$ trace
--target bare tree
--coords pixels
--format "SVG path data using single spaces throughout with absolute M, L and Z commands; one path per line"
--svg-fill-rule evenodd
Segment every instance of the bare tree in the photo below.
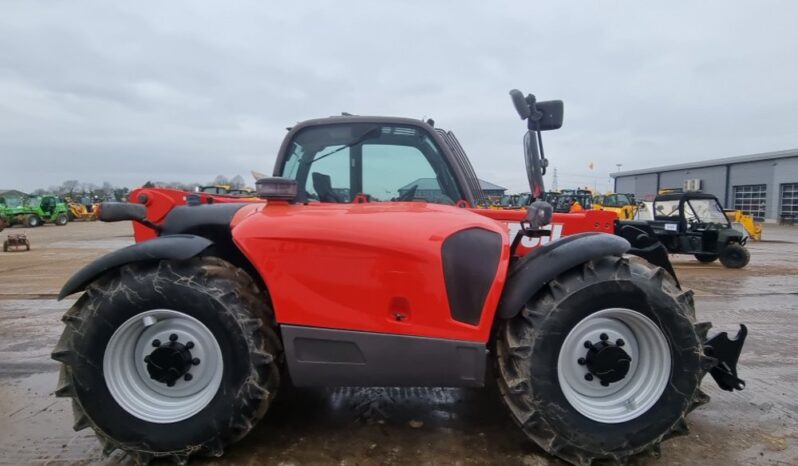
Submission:
M 72 195 L 76 191 L 77 191 L 81 183 L 77 180 L 68 180 L 63 182 L 60 188 L 58 188 L 59 194 L 67 194 Z
M 246 185 L 244 178 L 240 175 L 235 175 L 230 181 L 229 183 L 231 187 L 231 189 L 243 189 Z

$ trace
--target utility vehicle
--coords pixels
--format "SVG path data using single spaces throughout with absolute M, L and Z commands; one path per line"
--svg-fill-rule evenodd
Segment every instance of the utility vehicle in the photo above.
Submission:
M 673 254 L 693 254 L 698 261 L 709 263 L 719 259 L 724 266 L 731 268 L 741 268 L 748 264 L 751 255 L 745 247 L 747 235 L 733 227 L 715 196 L 707 193 L 691 192 L 676 192 L 657 195 L 653 203 L 653 213 L 654 219 L 648 222 L 660 242 Z
M 657 449 L 663 439 L 686 431 L 685 415 L 708 400 L 699 385 L 708 370 L 723 390 L 743 389 L 735 367 L 746 333 L 744 325 L 733 340 L 724 332 L 707 340 L 710 323 L 696 323 L 692 292 L 680 288 L 664 251 L 641 226 L 616 224 L 612 213 L 597 211 L 552 216 L 551 206 L 538 200 L 525 211 L 472 208 L 482 201 L 477 179 L 454 134 L 433 127 L 433 122 L 401 118 L 345 116 L 308 120 L 290 129 L 277 156 L 274 176 L 257 182 L 258 200 L 252 203 L 209 194 L 143 188 L 131 194 L 132 203 L 103 203 L 98 217 L 105 221 L 133 220 L 137 244 L 109 254 L 82 269 L 62 287 L 60 298 L 84 291 L 63 318 L 66 326 L 52 356 L 63 364 L 56 395 L 72 397 L 76 429 L 93 428 L 108 453 L 120 448 L 142 463 L 163 455 L 181 463 L 193 454 L 216 455 L 249 432 L 264 415 L 278 391 L 307 386 L 431 386 L 476 387 L 495 382 L 509 413 L 527 437 L 551 454 L 580 465 L 599 459 L 625 461 L 632 455 Z M 528 130 L 523 142 L 531 195 L 540 200 L 546 163 L 542 153 L 541 132 L 562 126 L 562 101 L 539 102 L 514 90 L 510 95 Z

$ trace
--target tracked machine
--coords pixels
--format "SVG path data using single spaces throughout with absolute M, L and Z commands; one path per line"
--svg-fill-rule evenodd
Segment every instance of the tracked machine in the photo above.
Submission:
M 696 323 L 692 292 L 681 288 L 665 253 L 643 226 L 619 223 L 612 212 L 557 214 L 544 202 L 542 133 L 562 126 L 562 101 L 537 102 L 534 96 L 511 91 L 512 101 L 528 128 L 523 146 L 532 195 L 537 200 L 525 211 L 478 209 L 482 196 L 476 176 L 455 136 L 424 121 L 400 118 L 345 116 L 309 120 L 290 129 L 279 151 L 273 175 L 257 182 L 258 200 L 249 202 L 208 194 L 142 188 L 131 195 L 132 204 L 102 204 L 98 218 L 105 221 L 133 221 L 137 243 L 103 257 L 76 273 L 62 288 L 60 298 L 82 293 L 64 317 L 65 329 L 52 357 L 63 364 L 56 394 L 72 398 L 76 429 L 93 428 L 108 453 L 120 448 L 142 463 L 161 456 L 183 463 L 192 455 L 220 455 L 262 419 L 278 391 L 310 386 L 425 386 L 478 387 L 495 383 L 510 415 L 527 437 L 549 453 L 578 465 L 604 458 L 624 462 L 633 455 L 658 449 L 661 440 L 686 431 L 685 415 L 709 399 L 699 387 L 707 371 L 725 391 L 744 388 L 735 368 L 746 335 L 745 326 L 733 340 L 724 333 L 708 338 L 709 323 Z

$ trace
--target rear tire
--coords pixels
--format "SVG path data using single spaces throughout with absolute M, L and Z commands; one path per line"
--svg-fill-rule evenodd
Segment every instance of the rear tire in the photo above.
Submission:
M 568 271 L 552 281 L 526 305 L 519 315 L 499 324 L 495 347 L 496 374 L 501 395 L 513 418 L 528 437 L 549 453 L 575 464 L 589 464 L 598 459 L 609 459 L 626 464 L 629 457 L 642 452 L 658 452 L 660 442 L 669 436 L 686 432 L 685 414 L 709 399 L 698 387 L 705 373 L 702 343 L 709 325 L 694 326 L 692 292 L 682 292 L 664 270 L 642 262 L 613 257 L 605 257 Z M 613 356 L 613 370 L 596 368 L 597 359 L 585 345 L 589 342 L 597 349 L 600 343 L 628 351 L 624 370 Z M 621 379 L 606 381 L 612 371 Z M 625 341 L 617 343 L 622 335 Z
M 697 260 L 703 263 L 711 263 L 718 259 L 718 255 L 716 254 L 700 253 L 694 255 Z
M 745 247 L 738 243 L 733 243 L 727 245 L 721 252 L 720 257 L 720 261 L 726 268 L 743 268 L 750 262 L 750 253 Z
M 111 272 L 94 282 L 63 317 L 66 327 L 52 355 L 62 366 L 56 396 L 71 397 L 76 431 L 90 426 L 103 444 L 106 455 L 119 448 L 131 455 L 137 463 L 146 463 L 155 457 L 168 457 L 181 464 L 194 454 L 221 456 L 225 447 L 245 436 L 266 412 L 279 387 L 279 363 L 282 351 L 268 299 L 247 273 L 218 258 L 196 258 L 188 261 L 131 264 Z
M 32 228 L 40 226 L 42 224 L 42 220 L 41 219 L 38 215 L 35 214 L 31 214 L 26 217 L 25 222 L 26 226 Z

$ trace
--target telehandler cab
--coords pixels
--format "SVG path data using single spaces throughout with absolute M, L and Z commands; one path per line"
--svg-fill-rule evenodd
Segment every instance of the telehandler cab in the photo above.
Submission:
M 76 430 L 92 427 L 108 453 L 121 448 L 141 464 L 162 456 L 184 464 L 192 454 L 221 456 L 225 448 L 245 436 L 264 415 L 277 392 L 296 386 L 480 386 L 495 382 L 511 416 L 529 438 L 551 454 L 579 465 L 603 458 L 624 462 L 632 455 L 657 449 L 663 439 L 686 431 L 685 415 L 708 400 L 699 385 L 708 371 L 725 391 L 744 388 L 735 368 L 747 331 L 743 325 L 735 340 L 722 333 L 707 340 L 710 323 L 696 323 L 692 292 L 680 288 L 661 246 L 634 224 L 620 237 L 613 213 L 594 211 L 557 215 L 542 198 L 545 164 L 540 133 L 562 126 L 562 101 L 539 102 L 514 90 L 511 99 L 528 128 L 523 144 L 531 193 L 537 200 L 525 211 L 477 209 L 482 196 L 474 171 L 454 135 L 421 121 L 401 118 L 345 116 L 305 121 L 289 130 L 278 155 L 273 177 L 257 182 L 259 201 L 248 202 L 210 195 L 158 189 L 137 189 L 130 204 L 103 203 L 98 217 L 105 221 L 133 220 L 138 243 L 105 256 L 76 273 L 61 290 L 60 298 L 83 292 L 63 318 L 66 328 L 52 356 L 63 364 L 56 394 L 72 398 Z M 497 380 L 487 380 L 489 363 Z

